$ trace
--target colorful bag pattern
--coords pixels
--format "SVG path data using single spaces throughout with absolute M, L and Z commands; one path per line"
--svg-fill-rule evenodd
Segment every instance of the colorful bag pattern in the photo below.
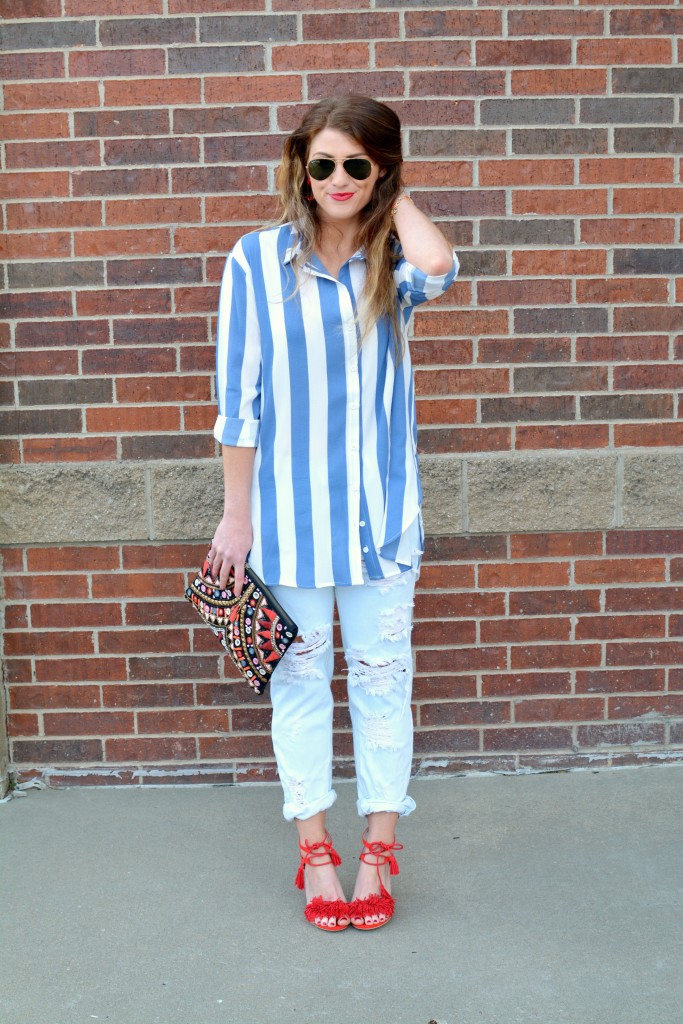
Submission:
M 275 667 L 297 636 L 298 625 L 286 614 L 265 585 L 248 565 L 245 571 L 245 581 L 240 597 L 236 597 L 232 589 L 234 578 L 230 575 L 226 588 L 221 590 L 219 581 L 212 576 L 207 558 L 200 572 L 185 592 L 185 597 L 192 603 L 203 620 L 213 631 L 249 685 L 259 694 L 263 693 Z

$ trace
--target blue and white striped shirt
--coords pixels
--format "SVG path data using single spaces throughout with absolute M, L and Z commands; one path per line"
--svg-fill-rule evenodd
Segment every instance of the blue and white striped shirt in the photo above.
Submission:
M 344 264 L 336 280 L 315 257 L 302 273 L 298 291 L 291 262 L 295 237 L 290 224 L 245 234 L 228 257 L 221 287 L 217 339 L 217 418 L 213 434 L 223 445 L 256 447 L 251 499 L 254 540 L 248 561 L 266 583 L 310 588 L 363 583 L 363 561 L 371 579 L 389 578 L 411 567 L 423 549 L 414 388 L 409 349 L 396 367 L 393 333 L 385 318 L 367 333 L 360 348 L 356 306 L 366 275 L 364 252 L 358 251 Z M 401 254 L 394 272 L 400 323 L 406 328 L 414 306 L 444 292 L 457 276 L 458 260 L 448 274 L 431 278 L 406 261 Z

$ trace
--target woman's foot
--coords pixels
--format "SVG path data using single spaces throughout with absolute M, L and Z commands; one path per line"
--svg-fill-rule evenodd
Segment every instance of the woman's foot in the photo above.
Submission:
M 349 905 L 349 912 L 353 926 L 362 930 L 368 930 L 380 927 L 388 922 L 393 915 L 395 903 L 390 891 L 390 878 L 392 874 L 399 874 L 399 869 L 393 852 L 403 848 L 393 839 L 388 842 L 381 840 L 372 841 L 364 835 L 363 840 L 363 851 L 360 856 L 360 864 L 352 901 Z
M 332 845 L 331 837 L 325 833 L 324 838 L 316 840 L 308 838 L 299 844 L 301 860 L 295 883 L 298 888 L 305 889 L 307 900 L 305 911 L 306 919 L 320 929 L 330 931 L 344 930 L 350 923 L 347 903 L 336 873 L 336 867 L 341 863 L 341 859 Z

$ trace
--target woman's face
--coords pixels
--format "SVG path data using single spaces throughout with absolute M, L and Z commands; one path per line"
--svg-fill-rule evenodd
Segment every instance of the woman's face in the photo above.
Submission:
M 385 173 L 367 154 L 360 143 L 348 135 L 335 129 L 325 128 L 312 138 L 306 165 L 313 159 L 327 159 L 335 161 L 335 168 L 329 177 L 321 181 L 310 175 L 310 186 L 318 207 L 319 216 L 323 222 L 338 223 L 358 220 L 361 212 L 369 202 L 377 180 Z M 370 161 L 372 169 L 369 177 L 363 180 L 353 178 L 344 168 L 343 162 L 351 158 L 363 158 Z

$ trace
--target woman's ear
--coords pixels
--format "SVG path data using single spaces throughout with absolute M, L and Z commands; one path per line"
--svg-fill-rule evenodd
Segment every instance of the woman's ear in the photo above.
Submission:
M 378 177 L 381 178 L 385 177 L 388 172 L 386 168 L 381 168 L 379 172 L 379 173 Z

